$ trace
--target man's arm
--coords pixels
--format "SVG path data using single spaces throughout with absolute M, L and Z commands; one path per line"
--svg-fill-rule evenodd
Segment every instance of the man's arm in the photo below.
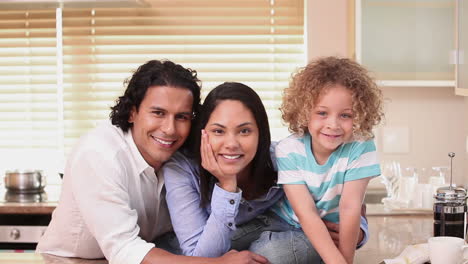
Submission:
M 119 167 L 119 163 L 114 161 L 113 157 L 107 157 L 94 150 L 85 149 L 75 154 L 74 160 L 69 169 L 70 175 L 68 175 L 71 182 L 73 196 L 76 201 L 79 211 L 80 217 L 84 220 L 86 227 L 98 243 L 101 250 L 110 263 L 137 263 L 141 262 L 146 253 L 155 245 L 142 239 L 139 235 L 140 230 L 137 224 L 138 216 L 137 212 L 130 207 L 131 204 L 125 171 Z

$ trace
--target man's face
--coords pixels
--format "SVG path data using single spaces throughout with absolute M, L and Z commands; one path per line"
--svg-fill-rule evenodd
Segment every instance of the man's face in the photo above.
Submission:
M 147 163 L 155 169 L 159 169 L 164 162 L 168 160 L 171 156 L 184 142 L 189 134 L 191 126 L 192 114 L 193 95 L 189 89 L 165 86 L 153 86 L 149 87 L 138 109 L 132 109 L 129 120 L 133 125 L 131 129 L 134 141 L 139 151 Z

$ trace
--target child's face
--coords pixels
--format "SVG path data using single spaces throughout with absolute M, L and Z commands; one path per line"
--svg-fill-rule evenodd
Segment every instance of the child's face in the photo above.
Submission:
M 317 160 L 326 161 L 332 152 L 343 143 L 351 140 L 353 132 L 352 94 L 348 89 L 341 85 L 333 85 L 326 89 L 321 93 L 315 106 L 310 112 L 308 126 L 308 130 L 312 138 L 312 150 Z

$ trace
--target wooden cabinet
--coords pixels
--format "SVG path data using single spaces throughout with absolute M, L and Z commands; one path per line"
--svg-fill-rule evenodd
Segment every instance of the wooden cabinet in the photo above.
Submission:
M 456 0 L 457 4 L 457 53 L 458 55 L 456 67 L 456 94 L 461 95 L 468 96 L 468 53 L 467 55 L 468 49 L 468 0 Z
M 455 70 L 455 1 L 451 0 L 356 0 L 356 58 L 373 73 L 374 77 L 384 85 L 393 86 L 454 86 Z

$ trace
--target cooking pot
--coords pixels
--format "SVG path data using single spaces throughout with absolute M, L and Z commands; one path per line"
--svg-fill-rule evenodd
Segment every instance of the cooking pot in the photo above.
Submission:
M 13 171 L 6 171 L 4 180 L 5 182 L 5 187 L 9 190 L 7 191 L 26 193 L 38 193 L 42 192 L 46 184 L 45 178 L 46 177 L 42 175 L 42 171 L 38 170 L 17 170 Z

